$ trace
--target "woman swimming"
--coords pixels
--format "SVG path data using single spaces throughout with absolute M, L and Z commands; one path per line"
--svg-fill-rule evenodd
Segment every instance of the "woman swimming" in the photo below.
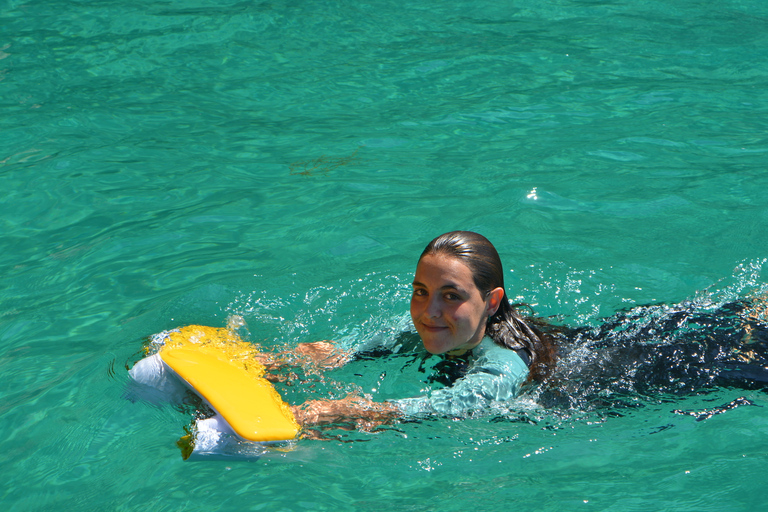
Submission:
M 470 231 L 455 231 L 441 235 L 430 242 L 420 256 L 415 273 L 410 308 L 411 319 L 426 351 L 457 363 L 449 366 L 460 368 L 450 385 L 424 396 L 377 403 L 357 396 L 341 400 L 313 400 L 292 408 L 297 421 L 305 427 L 354 421 L 361 426 L 374 425 L 405 416 L 433 414 L 460 416 L 489 406 L 491 402 L 510 400 L 516 396 L 527 380 L 543 380 L 554 370 L 556 354 L 554 338 L 538 328 L 535 323 L 524 320 L 508 299 L 505 291 L 501 261 L 495 247 L 483 236 Z M 331 346 L 323 345 L 330 355 Z
M 693 303 L 641 306 L 617 313 L 599 326 L 573 328 L 551 325 L 534 318 L 523 318 L 517 310 L 523 305 L 511 305 L 504 290 L 503 269 L 497 251 L 486 238 L 474 232 L 456 231 L 439 236 L 428 244 L 417 263 L 410 308 L 411 318 L 425 350 L 444 359 L 434 366 L 445 375 L 431 378 L 447 385 L 424 396 L 377 403 L 358 397 L 335 401 L 314 400 L 292 408 L 299 422 L 306 427 L 354 421 L 363 428 L 404 417 L 432 415 L 463 417 L 478 411 L 488 411 L 492 403 L 509 401 L 517 396 L 526 382 L 548 382 L 536 390 L 536 398 L 543 406 L 579 410 L 623 406 L 639 395 L 687 394 L 718 386 L 757 388 L 768 386 L 768 326 L 765 321 L 765 298 L 744 299 L 709 308 Z
M 528 383 L 547 381 L 547 385 L 535 387 L 535 399 L 544 406 L 583 409 L 621 406 L 623 398 L 652 393 L 692 393 L 707 386 L 728 385 L 759 388 L 768 384 L 768 333 L 760 299 L 736 301 L 705 312 L 696 304 L 641 306 L 617 314 L 598 327 L 569 328 L 552 326 L 538 320 L 521 316 L 518 305 L 510 304 L 504 287 L 503 270 L 497 251 L 486 238 L 473 232 L 457 231 L 438 236 L 428 244 L 419 258 L 414 277 L 410 309 L 411 320 L 426 354 L 440 358 L 428 380 L 434 386 L 430 394 L 378 402 L 357 395 L 338 400 L 311 400 L 289 407 L 308 438 L 316 434 L 312 427 L 360 428 L 366 430 L 401 419 L 431 416 L 466 417 L 490 412 L 496 404 L 510 403 Z M 288 353 L 254 355 L 277 382 L 285 377 L 286 368 L 300 366 L 326 370 L 389 353 L 387 347 L 367 347 L 354 353 L 339 350 L 332 342 L 301 343 Z

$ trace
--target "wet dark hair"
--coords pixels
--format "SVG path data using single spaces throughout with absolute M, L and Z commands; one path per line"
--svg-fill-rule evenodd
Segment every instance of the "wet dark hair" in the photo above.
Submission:
M 529 318 L 524 320 L 517 309 L 521 307 L 531 308 L 524 304 L 511 304 L 504 288 L 503 269 L 499 255 L 492 243 L 486 238 L 478 233 L 467 231 L 453 231 L 439 236 L 430 242 L 421 254 L 419 261 L 426 255 L 443 255 L 459 259 L 469 268 L 472 273 L 474 284 L 485 297 L 493 289 L 501 287 L 505 291 L 498 310 L 489 318 L 486 333 L 496 344 L 509 349 L 518 351 L 523 350 L 529 357 L 530 378 L 543 381 L 554 369 L 557 352 L 554 338 L 540 329 L 546 325 L 540 320 Z

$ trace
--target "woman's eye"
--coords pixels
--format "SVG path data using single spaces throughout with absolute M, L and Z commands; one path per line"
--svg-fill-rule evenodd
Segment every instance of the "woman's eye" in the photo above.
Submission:
M 425 290 L 421 289 L 414 289 L 413 291 L 413 295 L 416 296 L 426 296 L 427 294 L 427 292 Z

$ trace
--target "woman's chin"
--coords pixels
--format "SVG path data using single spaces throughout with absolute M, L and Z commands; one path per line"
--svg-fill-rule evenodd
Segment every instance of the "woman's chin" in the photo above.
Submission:
M 450 344 L 440 340 L 436 340 L 428 338 L 422 337 L 422 342 L 425 349 L 430 353 L 436 355 L 442 354 L 450 350 L 451 350 Z

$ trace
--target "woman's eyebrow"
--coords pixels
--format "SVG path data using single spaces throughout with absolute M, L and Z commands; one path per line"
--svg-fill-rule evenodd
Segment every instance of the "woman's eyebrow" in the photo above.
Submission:
M 443 291 L 450 290 L 454 290 L 459 292 L 466 293 L 466 290 L 459 286 L 452 283 L 450 283 L 440 287 L 439 290 Z M 416 287 L 420 287 L 427 288 L 427 286 L 422 283 L 418 281 L 413 281 L 412 286 Z
M 463 288 L 459 286 L 451 284 L 452 285 L 446 285 L 440 288 L 442 292 L 443 291 L 453 290 L 461 294 L 468 294 L 468 292 Z

